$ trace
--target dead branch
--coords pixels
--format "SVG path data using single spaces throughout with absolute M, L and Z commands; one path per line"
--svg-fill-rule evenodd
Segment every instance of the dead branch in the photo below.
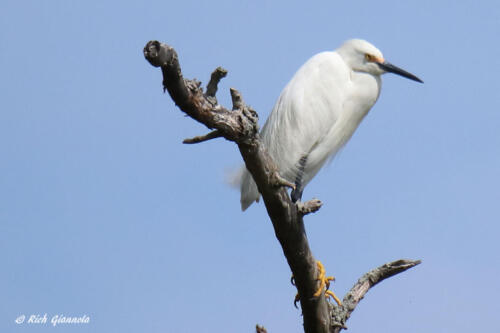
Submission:
M 218 88 L 218 84 L 222 78 L 224 78 L 227 74 L 227 70 L 223 69 L 222 67 L 218 67 L 212 74 L 209 82 L 207 85 L 206 91 L 206 95 L 211 97 L 215 97 Z
M 191 138 L 184 139 L 183 142 L 185 144 L 192 144 L 199 143 L 213 139 L 223 136 L 221 134 L 218 130 L 215 130 L 213 131 L 201 136 L 198 136 Z
M 231 110 L 219 105 L 215 97 L 218 83 L 228 72 L 219 67 L 215 70 L 204 94 L 198 81 L 183 78 L 176 51 L 172 47 L 157 41 L 149 41 L 144 49 L 144 56 L 154 67 L 160 67 L 163 75 L 163 91 L 168 91 L 175 104 L 184 112 L 213 131 L 204 136 L 187 139 L 188 143 L 202 142 L 220 136 L 237 144 L 246 166 L 257 184 L 275 231 L 293 275 L 300 298 L 305 332 L 326 333 L 342 327 L 352 311 L 367 290 L 363 293 L 354 293 L 342 307 L 336 307 L 326 301 L 324 294 L 317 297 L 312 297 L 319 285 L 316 278 L 318 274 L 316 262 L 309 247 L 303 220 L 304 215 L 318 210 L 321 206 L 321 201 L 315 199 L 300 205 L 292 204 L 286 188 L 295 186 L 279 176 L 278 169 L 260 140 L 258 130 L 258 114 L 245 103 L 240 93 L 234 89 L 230 90 L 233 105 Z M 373 283 L 368 283 L 369 288 L 386 276 Z M 335 310 L 350 305 L 346 310 Z M 358 295 L 362 296 L 353 304 Z
M 332 326 L 334 326 L 333 332 L 336 333 L 342 329 L 346 329 L 345 323 L 349 318 L 351 314 L 355 309 L 358 304 L 364 297 L 370 288 L 382 281 L 392 276 L 405 271 L 421 263 L 421 260 L 398 260 L 383 265 L 370 271 L 362 276 L 346 295 L 343 299 L 342 305 L 333 307 L 331 312 L 332 318 Z
M 256 325 L 256 333 L 267 333 L 267 330 L 262 326 Z

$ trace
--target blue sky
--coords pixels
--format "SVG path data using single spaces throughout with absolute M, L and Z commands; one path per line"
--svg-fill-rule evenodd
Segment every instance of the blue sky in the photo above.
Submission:
M 499 289 L 495 287 L 500 269 L 499 245 L 500 151 L 499 43 L 500 7 L 497 1 L 388 1 L 384 2 L 322 1 L 158 1 L 149 3 L 120 1 L 3 1 L 0 7 L 0 91 L 0 295 L 0 332 L 252 332 L 257 322 L 272 332 L 302 332 L 300 312 L 293 307 L 294 289 L 289 283 L 290 273 L 262 204 L 240 213 L 238 192 L 225 184 L 226 175 L 243 163 L 235 145 L 221 139 L 190 147 L 180 144 L 184 138 L 206 133 L 206 128 L 185 117 L 162 90 L 160 70 L 152 68 L 143 58 L 142 49 L 151 38 L 167 42 L 177 49 L 185 76 L 205 81 L 219 64 L 230 71 L 218 93 L 220 103 L 230 106 L 229 87 L 239 88 L 246 101 L 259 112 L 262 125 L 282 88 L 301 64 L 317 52 L 334 49 L 347 39 L 355 37 L 367 39 L 382 50 L 386 59 L 424 79 L 424 85 L 386 74 L 380 99 L 341 154 L 311 182 L 303 198 L 319 197 L 325 204 L 318 213 L 307 217 L 306 224 L 313 253 L 338 280 L 332 288 L 342 296 L 365 271 L 398 258 L 423 259 L 423 264 L 372 289 L 348 322 L 349 332 L 443 332 L 498 331 Z M 18 315 L 43 315 L 90 316 L 90 324 L 62 326 L 15 324 Z

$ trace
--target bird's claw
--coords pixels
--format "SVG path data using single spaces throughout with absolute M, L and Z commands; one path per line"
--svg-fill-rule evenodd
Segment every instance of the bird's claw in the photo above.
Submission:
M 341 306 L 342 304 L 340 300 L 335 294 L 335 293 L 332 292 L 334 291 L 328 290 L 325 291 L 325 295 L 329 300 L 329 297 L 332 297 L 334 299 L 338 306 Z
M 297 303 L 300 301 L 300 297 L 298 293 L 297 293 L 294 300 L 294 307 L 298 309 Z
M 319 275 L 317 279 L 319 282 L 320 280 L 320 285 L 318 289 L 313 295 L 315 297 L 319 297 L 323 291 L 324 289 L 325 291 L 325 295 L 328 300 L 331 296 L 339 306 L 341 305 L 341 301 L 340 300 L 333 292 L 334 291 L 329 290 L 330 284 L 331 281 L 335 281 L 335 278 L 333 276 L 327 277 L 326 275 L 326 271 L 323 265 L 320 261 L 317 261 L 317 267 L 319 271 Z
M 298 308 L 297 304 L 300 300 L 300 297 L 298 293 L 297 293 L 294 300 L 294 304 L 295 308 L 299 309 Z M 295 281 L 294 275 L 292 275 L 290 281 L 293 286 L 296 286 Z
M 323 265 L 320 261 L 317 261 L 317 267 L 319 271 L 318 276 L 316 280 L 320 282 L 320 285 L 316 292 L 313 295 L 313 297 L 319 297 L 324 289 L 325 296 L 328 300 L 332 297 L 339 306 L 343 305 L 340 300 L 333 291 L 329 290 L 330 283 L 336 280 L 333 276 L 326 276 L 326 271 Z M 298 309 L 297 304 L 300 300 L 300 295 L 297 293 L 294 300 L 294 306 Z M 295 280 L 293 274 L 291 278 L 291 282 L 295 287 Z
M 276 171 L 273 176 L 275 186 L 282 186 L 292 188 L 290 189 L 294 190 L 296 189 L 296 185 L 295 184 L 290 182 L 284 178 Z

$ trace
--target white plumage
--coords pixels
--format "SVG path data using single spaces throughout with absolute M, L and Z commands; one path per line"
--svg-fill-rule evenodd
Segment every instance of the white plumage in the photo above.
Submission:
M 360 123 L 377 100 L 381 89 L 381 74 L 390 71 L 422 83 L 418 78 L 384 61 L 382 54 L 379 50 L 366 41 L 355 39 L 346 42 L 334 52 L 322 52 L 309 59 L 296 73 L 281 93 L 261 132 L 261 138 L 270 155 L 278 166 L 281 176 L 291 182 L 297 182 L 297 175 L 301 176 L 300 183 L 302 189 L 317 173 L 328 159 L 332 158 L 350 138 Z M 246 168 L 241 179 L 241 206 L 243 211 L 260 198 L 258 188 Z M 305 164 L 301 166 L 299 161 L 305 157 Z

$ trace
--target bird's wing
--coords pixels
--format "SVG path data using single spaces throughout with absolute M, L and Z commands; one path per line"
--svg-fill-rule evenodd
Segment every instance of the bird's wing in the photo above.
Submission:
M 349 70 L 340 56 L 335 52 L 322 52 L 309 59 L 297 72 L 282 92 L 266 123 L 263 128 L 261 133 L 265 146 L 279 167 L 283 177 L 293 182 L 297 173 L 297 163 L 302 156 L 307 155 L 318 145 L 338 120 L 345 96 L 343 89 L 349 79 Z M 308 160 L 307 164 L 318 164 L 320 160 Z
M 314 170 L 308 173 L 303 181 L 304 185 L 311 179 L 328 157 L 328 150 L 324 148 L 324 139 L 337 122 L 340 117 L 349 81 L 350 71 L 340 56 L 335 52 L 322 52 L 309 59 L 297 72 L 281 93 L 270 115 L 262 129 L 261 136 L 265 146 L 280 170 L 280 175 L 294 183 L 298 170 L 298 161 L 305 155 L 309 155 L 306 168 Z M 241 205 L 243 210 L 260 198 L 257 186 L 246 169 L 241 179 Z

